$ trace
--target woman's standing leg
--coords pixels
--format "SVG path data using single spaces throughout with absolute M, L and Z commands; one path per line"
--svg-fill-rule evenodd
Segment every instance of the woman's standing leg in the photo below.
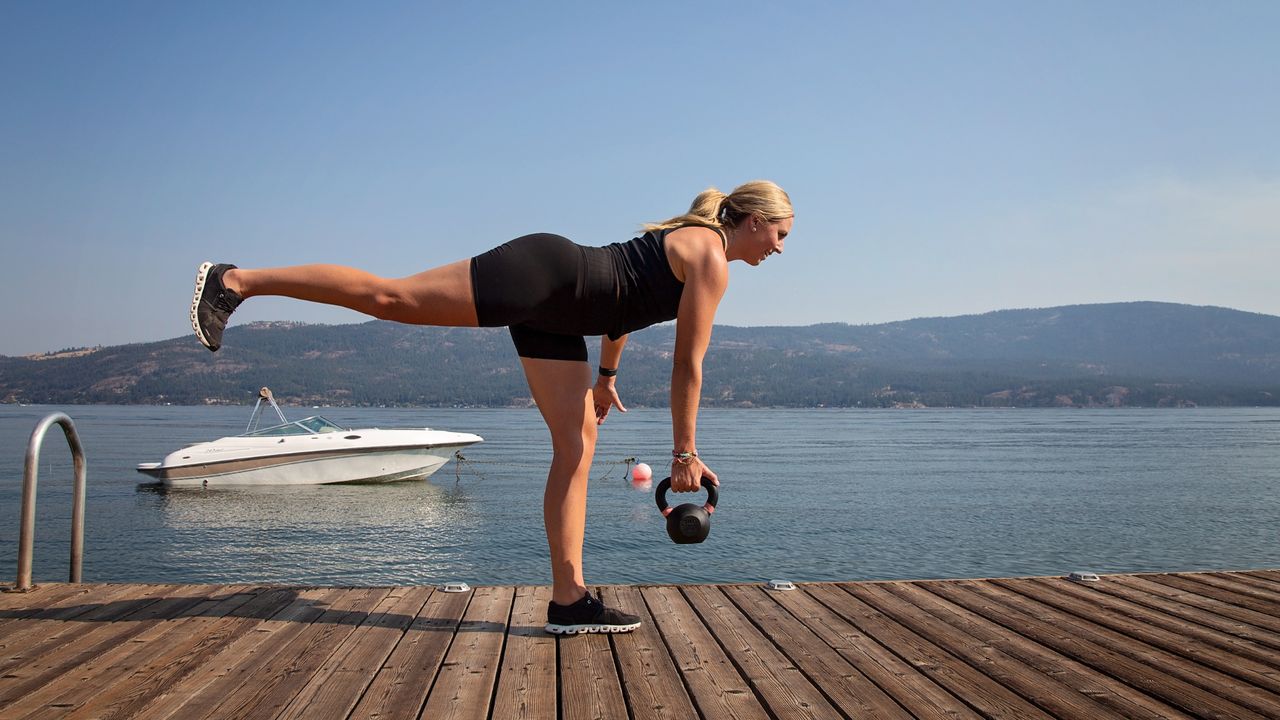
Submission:
M 521 357 L 533 397 L 552 435 L 553 459 L 544 493 L 544 519 L 551 557 L 553 585 L 546 630 L 553 633 L 628 632 L 640 627 L 640 618 L 606 606 L 588 593 L 584 582 L 582 561 L 588 479 L 597 436 L 595 415 L 589 386 L 590 370 L 586 362 L 577 360 L 530 359 Z
M 590 367 L 586 362 L 521 358 L 532 395 L 552 435 L 553 457 L 544 494 L 544 519 L 551 558 L 553 583 L 552 602 L 563 605 L 574 603 L 587 592 L 581 568 L 588 480 L 596 442 L 597 430 L 590 392 Z

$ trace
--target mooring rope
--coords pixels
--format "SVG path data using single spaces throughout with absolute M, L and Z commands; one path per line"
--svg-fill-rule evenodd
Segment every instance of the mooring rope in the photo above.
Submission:
M 536 463 L 516 462 L 501 460 L 474 460 L 465 456 L 459 451 L 455 451 L 454 458 L 455 482 L 460 482 L 464 472 L 481 480 L 487 479 L 482 465 L 494 466 L 494 470 L 503 469 L 535 469 L 545 472 L 548 466 L 544 463 Z M 593 479 L 596 481 L 609 480 L 617 468 L 623 467 L 623 480 L 629 479 L 632 466 L 636 465 L 639 461 L 635 456 L 603 461 L 604 468 L 601 474 Z
M 596 481 L 601 481 L 609 479 L 615 469 L 620 465 L 624 467 L 623 480 L 629 476 L 631 467 L 638 461 L 635 457 L 628 457 L 622 459 L 608 462 L 605 467 L 604 474 L 596 478 Z

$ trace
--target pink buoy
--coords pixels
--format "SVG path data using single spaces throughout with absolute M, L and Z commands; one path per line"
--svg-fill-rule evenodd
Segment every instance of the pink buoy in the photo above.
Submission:
M 641 490 L 646 490 L 651 486 L 652 470 L 649 465 L 642 463 L 638 463 L 632 470 L 632 484 L 634 489 Z

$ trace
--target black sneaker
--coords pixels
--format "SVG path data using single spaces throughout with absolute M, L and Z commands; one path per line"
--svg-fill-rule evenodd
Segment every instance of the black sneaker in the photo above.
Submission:
M 545 627 L 546 631 L 553 634 L 606 633 L 630 632 L 640 627 L 640 618 L 606 607 L 598 591 L 597 597 L 593 598 L 589 592 L 580 600 L 570 605 L 560 605 L 554 602 L 548 603 L 548 621 Z
M 230 315 L 244 299 L 239 294 L 225 288 L 222 283 L 222 277 L 225 272 L 237 266 L 228 264 L 214 264 L 206 262 L 199 267 L 191 307 L 191 319 L 193 328 L 200 342 L 212 351 L 216 351 L 220 348 L 222 335 Z

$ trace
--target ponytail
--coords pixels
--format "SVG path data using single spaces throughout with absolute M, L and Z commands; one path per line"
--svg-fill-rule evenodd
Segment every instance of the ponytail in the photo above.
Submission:
M 645 231 L 649 232 L 691 225 L 702 226 L 722 230 L 735 227 L 746 218 L 756 215 L 768 222 L 776 222 L 794 215 L 789 197 L 778 185 L 769 181 L 759 180 L 741 185 L 728 195 L 713 187 L 703 191 L 697 195 L 686 213 L 663 222 L 642 225 Z

